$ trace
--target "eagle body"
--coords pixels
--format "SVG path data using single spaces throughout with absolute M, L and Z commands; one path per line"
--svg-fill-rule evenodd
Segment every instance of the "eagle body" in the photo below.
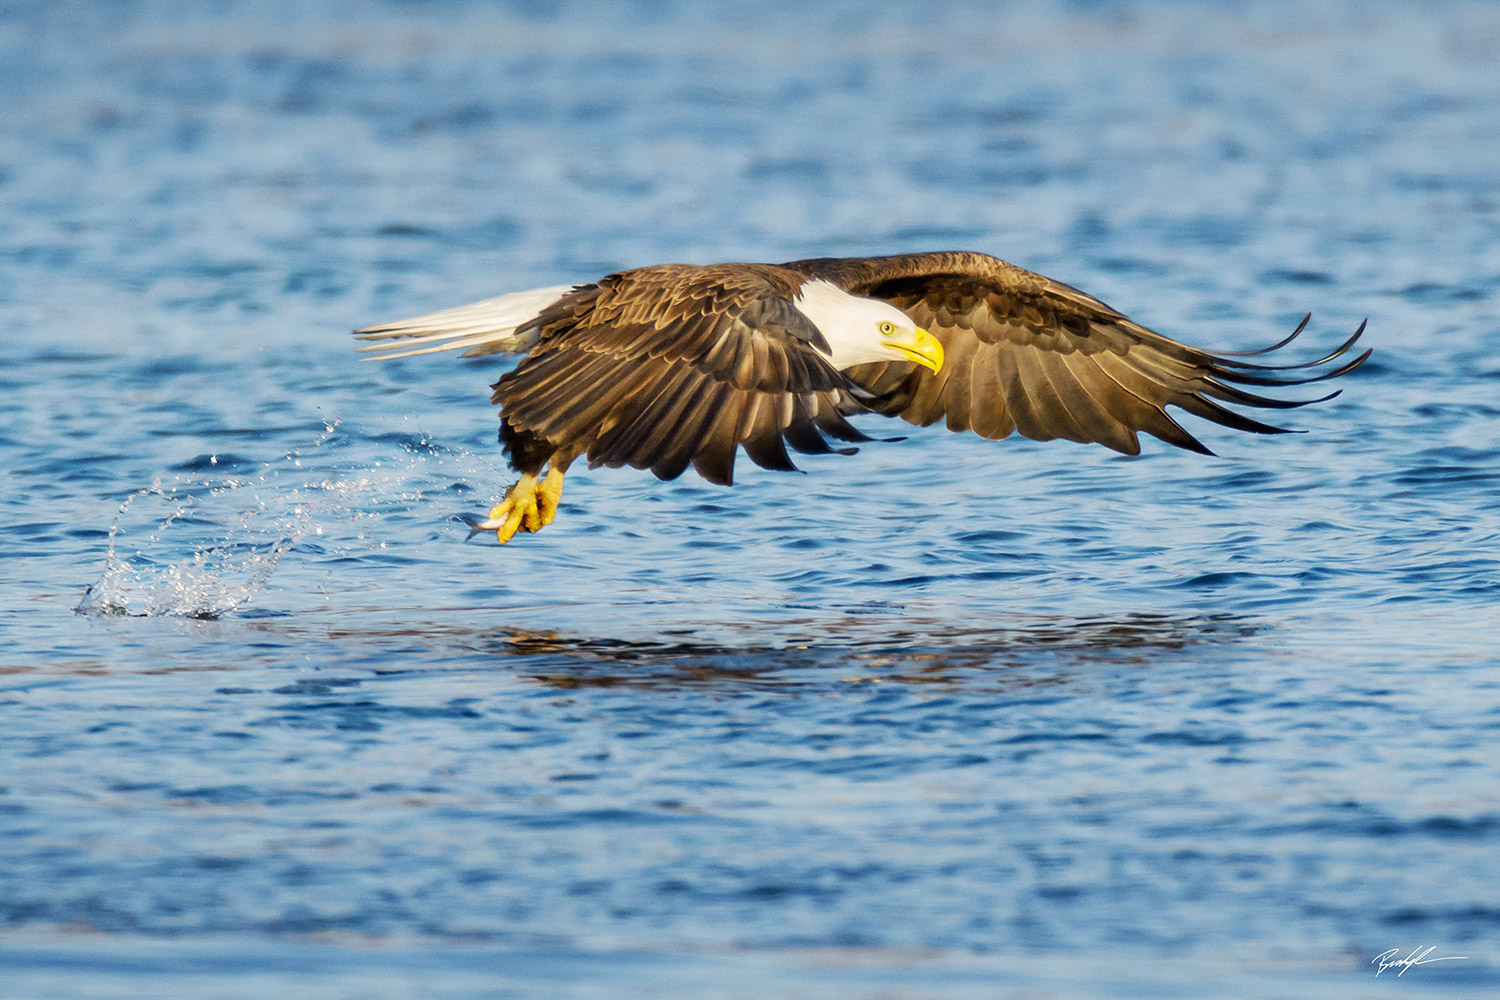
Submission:
M 1307 325 L 1271 348 L 1242 355 L 1210 354 L 1157 334 L 1080 290 L 982 253 L 941 252 L 866 258 L 822 258 L 780 264 L 657 265 L 619 272 L 585 284 L 537 289 L 356 331 L 380 359 L 462 348 L 466 357 L 502 352 L 525 355 L 491 387 L 501 418 L 500 440 L 521 481 L 480 527 L 496 529 L 503 542 L 520 527 L 535 530 L 552 519 L 566 468 L 581 456 L 593 467 L 631 465 L 670 480 L 691 467 L 711 482 L 731 484 L 738 450 L 766 469 L 795 470 L 788 452 L 825 453 L 836 450 L 827 440 L 868 441 L 845 417 L 872 412 L 998 440 L 1015 433 L 1038 440 L 1067 439 L 1138 455 L 1140 431 L 1194 452 L 1211 453 L 1167 412 L 1169 405 L 1224 426 L 1260 434 L 1283 431 L 1225 407 L 1288 408 L 1311 402 L 1267 397 L 1242 387 L 1297 385 L 1340 376 L 1362 363 L 1370 352 L 1348 357 L 1364 326 L 1329 356 L 1299 365 L 1270 365 L 1241 360 L 1282 348 Z

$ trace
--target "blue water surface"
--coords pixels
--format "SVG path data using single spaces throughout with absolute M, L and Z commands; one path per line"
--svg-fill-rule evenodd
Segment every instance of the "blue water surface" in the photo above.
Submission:
M 20 997 L 1363 997 L 1500 994 L 1500 171 L 1500 8 L 1396 3 L 653 4 L 142 0 L 120 4 L 0 4 L 0 843 L 0 995 Z M 802 460 L 802 476 L 739 467 L 736 487 L 577 467 L 555 525 L 503 548 L 465 534 L 508 484 L 487 392 L 505 362 L 432 357 L 363 364 L 346 332 L 366 323 L 650 262 L 784 259 L 953 247 L 988 251 L 1082 287 L 1162 332 L 1217 350 L 1260 348 L 1315 312 L 1299 360 L 1333 348 L 1367 315 L 1374 356 L 1331 401 L 1282 416 L 1301 433 L 1266 438 L 1197 424 L 1215 459 L 1148 442 L 1142 455 L 861 423 L 905 439 Z M 1379 954 L 1426 949 L 1451 960 L 1376 974 Z

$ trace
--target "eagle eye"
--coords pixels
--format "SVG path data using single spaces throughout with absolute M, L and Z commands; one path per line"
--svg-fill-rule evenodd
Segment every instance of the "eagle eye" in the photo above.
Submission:
M 879 324 L 879 332 L 883 335 L 889 336 L 895 332 L 895 328 L 894 324 L 888 321 L 884 321 Z

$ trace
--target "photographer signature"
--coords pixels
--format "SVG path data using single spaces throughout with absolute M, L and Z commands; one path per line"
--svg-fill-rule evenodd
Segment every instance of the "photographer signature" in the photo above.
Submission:
M 1429 958 L 1430 953 L 1435 950 L 1436 946 L 1430 946 L 1424 949 L 1414 949 L 1405 957 L 1400 957 L 1401 949 L 1397 948 L 1390 949 L 1376 956 L 1370 963 L 1377 965 L 1376 976 L 1391 968 L 1398 968 L 1397 977 L 1402 976 L 1408 969 L 1418 966 L 1443 961 L 1466 960 L 1468 956 L 1453 956 Z

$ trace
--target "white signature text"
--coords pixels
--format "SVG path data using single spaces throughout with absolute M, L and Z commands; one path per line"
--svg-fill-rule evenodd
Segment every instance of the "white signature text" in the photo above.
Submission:
M 1437 946 L 1430 946 L 1424 949 L 1413 949 L 1406 957 L 1401 957 L 1401 949 L 1397 948 L 1390 949 L 1376 956 L 1370 963 L 1377 965 L 1376 976 L 1392 968 L 1398 968 L 1396 975 L 1400 977 L 1412 967 L 1444 961 L 1466 960 L 1467 956 L 1428 957 Z

